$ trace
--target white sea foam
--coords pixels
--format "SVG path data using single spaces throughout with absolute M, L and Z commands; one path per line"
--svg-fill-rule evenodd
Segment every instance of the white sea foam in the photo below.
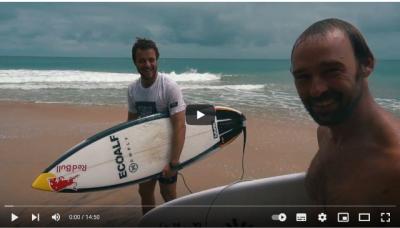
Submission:
M 394 99 L 380 98 L 376 98 L 377 103 L 387 108 L 396 112 L 400 112 L 400 100 L 398 99 Z
M 83 82 L 90 82 L 94 83 L 107 82 L 128 82 L 138 77 L 138 75 L 121 73 L 95 72 L 86 71 L 64 70 L 4 70 L 0 70 L 0 83 L 16 83 L 20 84 L 29 83 L 48 83 Z
M 42 83 L 38 84 L 34 83 L 16 84 L 0 84 L 0 89 L 8 89 L 29 90 L 54 89 L 81 89 L 85 90 L 94 89 L 126 89 L 129 83 L 94 83 L 90 84 L 86 83 L 82 83 L 76 82 L 72 83 L 68 82 L 70 83 L 56 84 L 57 83 L 46 84 Z
M 18 69 L 16 70 L 0 70 L 0 89 L 19 89 L 28 90 L 60 88 L 85 89 L 105 89 L 114 88 L 119 89 L 127 87 L 128 84 L 138 78 L 140 74 L 128 73 L 94 72 L 90 71 L 64 70 L 26 70 Z M 174 71 L 169 73 L 163 72 L 162 74 L 167 76 L 178 82 L 201 82 L 219 80 L 222 76 L 218 74 L 206 73 L 199 73 L 195 70 L 191 70 L 183 73 L 175 73 Z
M 173 71 L 169 73 L 163 72 L 161 73 L 170 77 L 174 80 L 178 82 L 188 82 L 193 81 L 197 82 L 202 81 L 213 81 L 220 80 L 222 76 L 221 74 L 205 73 L 198 73 L 197 70 L 193 69 L 190 69 L 189 71 L 182 73 L 178 74 Z
M 244 85 L 219 85 L 215 86 L 209 85 L 182 85 L 181 88 L 183 90 L 195 90 L 199 89 L 216 90 L 250 90 L 248 91 L 256 90 L 260 90 L 264 89 L 264 85 L 262 84 L 246 84 Z
M 129 73 L 122 73 L 100 72 L 87 71 L 69 70 L 0 70 L 0 83 L 15 83 L 38 82 L 130 82 L 138 78 L 139 74 Z M 207 81 L 218 80 L 223 76 L 219 74 L 205 73 L 199 73 L 195 70 L 191 69 L 189 72 L 177 73 L 173 71 L 169 73 L 165 72 L 161 72 L 161 74 L 166 75 L 176 81 Z

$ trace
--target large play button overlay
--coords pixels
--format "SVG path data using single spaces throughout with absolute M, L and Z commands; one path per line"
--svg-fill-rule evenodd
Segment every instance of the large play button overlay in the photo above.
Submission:
M 215 110 L 214 106 L 206 104 L 191 104 L 186 107 L 186 120 L 188 124 L 193 125 L 211 125 L 215 120 Z
M 198 110 L 196 114 L 197 118 L 196 116 L 197 120 L 205 116 L 205 114 L 199 111 Z

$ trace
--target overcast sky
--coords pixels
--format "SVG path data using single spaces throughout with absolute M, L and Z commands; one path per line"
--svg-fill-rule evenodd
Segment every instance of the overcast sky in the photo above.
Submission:
M 159 46 L 162 57 L 189 58 L 255 58 L 288 59 L 294 41 L 301 32 L 317 20 L 334 17 L 346 20 L 354 24 L 362 31 L 376 56 L 382 59 L 400 59 L 400 3 L 0 3 L 0 55 L 39 56 L 80 56 L 103 57 L 129 57 L 132 44 L 136 36 L 154 39 Z

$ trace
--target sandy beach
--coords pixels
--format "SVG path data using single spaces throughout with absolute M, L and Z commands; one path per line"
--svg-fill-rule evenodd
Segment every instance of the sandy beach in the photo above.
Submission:
M 35 177 L 67 150 L 84 139 L 100 131 L 126 120 L 128 110 L 123 106 L 99 106 L 55 104 L 43 104 L 1 101 L 0 106 L 0 172 L 4 181 L 1 185 L 1 204 L 21 207 L 4 208 L 8 222 L 10 212 L 18 214 L 22 217 L 30 217 L 30 213 L 40 213 L 43 221 L 48 221 L 47 225 L 56 224 L 50 218 L 52 214 L 58 212 L 63 216 L 86 213 L 93 214 L 101 214 L 101 219 L 95 226 L 134 226 L 141 217 L 140 200 L 137 190 L 137 184 L 115 189 L 95 192 L 71 194 L 60 194 L 32 189 L 31 184 Z M 248 138 L 245 155 L 245 179 L 254 179 L 305 171 L 316 151 L 317 146 L 316 137 L 316 125 L 311 121 L 302 121 L 274 118 L 263 115 L 249 114 L 247 118 Z M 241 135 L 231 144 L 204 159 L 181 171 L 184 175 L 187 183 L 193 192 L 197 192 L 214 187 L 228 184 L 238 179 L 241 174 L 241 166 L 243 139 Z M 178 195 L 183 196 L 189 194 L 179 177 L 178 188 Z M 163 203 L 157 187 L 156 192 L 157 205 Z M 19 225 L 24 225 L 25 220 L 21 219 Z M 77 225 L 86 225 L 80 221 Z

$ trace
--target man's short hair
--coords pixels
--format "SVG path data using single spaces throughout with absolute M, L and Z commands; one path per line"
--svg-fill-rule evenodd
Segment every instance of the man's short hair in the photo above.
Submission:
M 296 47 L 304 41 L 311 37 L 325 35 L 329 32 L 335 29 L 338 29 L 347 35 L 353 48 L 354 55 L 359 64 L 364 65 L 368 62 L 368 58 L 374 61 L 374 57 L 369 47 L 368 46 L 366 41 L 361 33 L 356 27 L 349 23 L 345 21 L 339 19 L 333 18 L 322 20 L 313 24 L 304 31 L 297 39 L 292 49 L 291 56 L 291 62 L 293 59 L 293 53 Z
M 153 41 L 149 39 L 141 38 L 137 38 L 135 43 L 134 44 L 132 48 L 132 57 L 134 64 L 137 56 L 135 56 L 138 49 L 146 50 L 149 49 L 154 49 L 156 53 L 156 57 L 157 61 L 159 57 L 159 52 L 157 47 L 154 41 Z

